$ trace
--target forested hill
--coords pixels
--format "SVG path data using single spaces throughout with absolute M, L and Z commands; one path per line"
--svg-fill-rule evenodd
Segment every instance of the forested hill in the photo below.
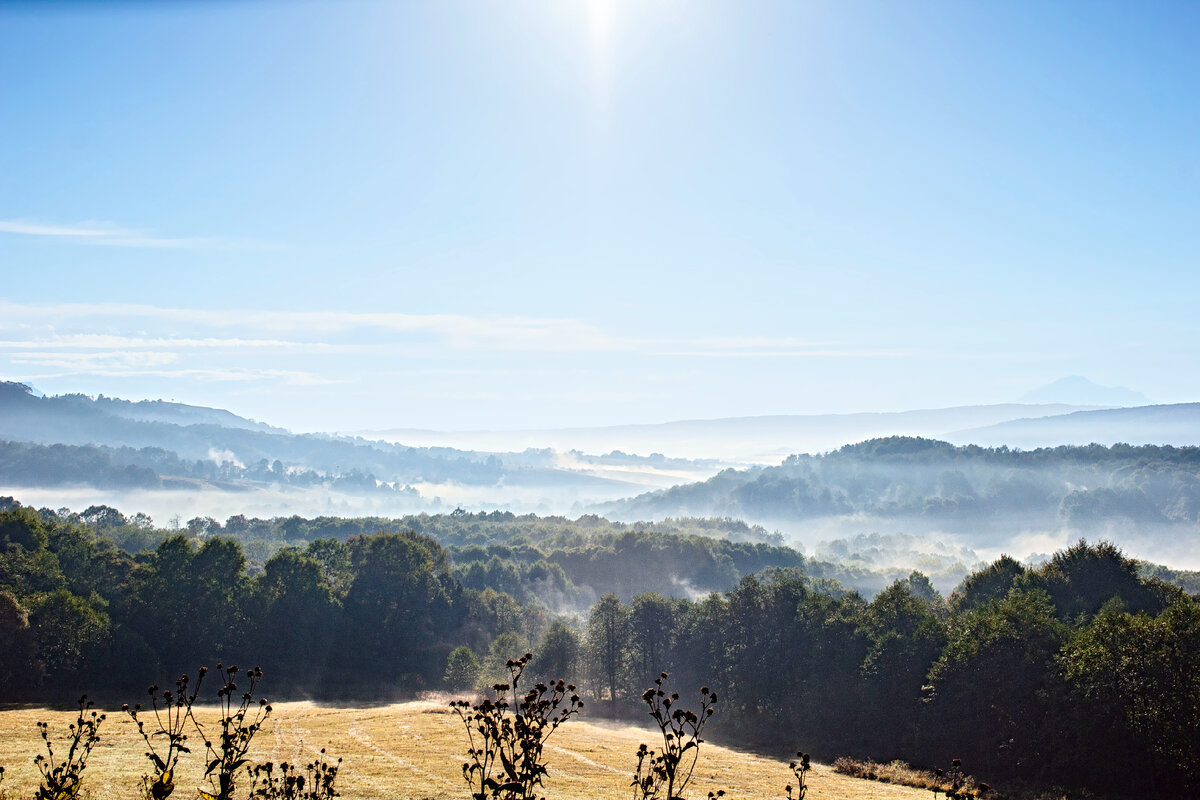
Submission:
M 179 486 L 173 479 L 311 484 L 319 479 L 342 479 L 343 488 L 376 489 L 380 482 L 399 488 L 412 482 L 456 482 L 462 485 L 495 486 L 504 476 L 511 483 L 552 483 L 569 486 L 580 481 L 580 475 L 524 463 L 508 469 L 497 455 L 441 447 L 414 447 L 322 434 L 294 434 L 222 410 L 159 402 L 133 403 L 114 398 L 79 395 L 40 397 L 23 384 L 0 383 L 0 480 L 11 486 L 60 486 L 70 482 L 103 487 L 144 487 Z
M 1035 418 L 1030 417 L 1005 421 L 984 426 L 956 431 L 947 436 L 955 442 L 967 442 L 982 445 L 1004 445 L 1028 448 L 1087 443 L 1161 443 L 1183 444 L 1200 443 L 1200 403 L 1181 403 L 1121 408 L 1083 410 Z
M 1022 451 L 1001 447 L 957 446 L 941 441 L 908 437 L 872 439 L 820 455 L 792 455 L 779 466 L 725 471 L 706 481 L 678 486 L 599 506 L 599 511 L 617 520 L 680 515 L 727 516 L 769 522 L 852 515 L 951 522 L 986 518 L 990 524 L 1088 527 L 1123 519 L 1142 524 L 1168 523 L 1200 525 L 1200 447 L 1112 445 L 1068 446 Z
M 246 464 L 280 461 L 283 466 L 333 472 L 354 469 L 375 474 L 386 480 L 437 480 L 451 477 L 466 482 L 496 482 L 502 465 L 484 455 L 444 449 L 414 448 L 318 435 L 295 435 L 281 429 L 260 425 L 220 410 L 176 405 L 158 409 L 155 404 L 128 404 L 108 398 L 93 399 L 83 395 L 37 397 L 22 384 L 0 383 L 0 440 L 46 444 L 140 449 L 161 448 L 185 460 L 225 461 Z
M 373 703 L 419 689 L 484 690 L 504 678 L 506 661 L 532 650 L 535 678 L 565 677 L 594 703 L 635 710 L 639 694 L 664 671 L 687 694 L 707 685 L 720 696 L 722 734 L 780 752 L 803 744 L 824 759 L 845 754 L 934 765 L 954 754 L 990 780 L 1067 788 L 1072 796 L 1194 797 L 1200 774 L 1200 602 L 1153 576 L 1112 545 L 1078 543 L 1034 568 L 1005 556 L 976 570 L 944 598 L 919 571 L 892 583 L 870 599 L 814 578 L 799 553 L 761 542 L 735 543 L 705 535 L 729 527 L 754 540 L 765 532 L 723 521 L 679 520 L 668 530 L 621 530 L 593 517 L 576 520 L 457 514 L 411 520 L 425 528 L 359 534 L 382 520 L 286 520 L 262 526 L 290 537 L 263 565 L 249 564 L 240 539 L 262 521 L 230 518 L 220 534 L 155 531 L 141 514 L 129 521 L 111 507 L 65 516 L 0 497 L 0 703 L 55 701 L 87 691 L 105 708 L 144 696 L 145 686 L 213 662 L 259 664 L 269 677 L 271 696 L 323 698 L 351 695 Z M 628 599 L 607 593 L 557 619 L 547 606 L 548 588 L 576 569 L 638 577 L 643 585 Z M 674 597 L 681 560 L 729 588 Z M 133 555 L 110 538 L 132 526 L 158 541 Z M 524 568 L 529 594 L 512 596 L 500 581 Z M 336 530 L 340 538 L 300 538 Z M 462 544 L 445 547 L 431 533 Z
M 295 501 L 298 491 L 316 487 L 345 494 L 373 495 L 393 513 L 418 507 L 439 507 L 438 495 L 447 488 L 461 497 L 466 486 L 491 504 L 503 497 L 512 505 L 570 507 L 572 503 L 629 496 L 649 486 L 668 485 L 663 475 L 710 475 L 717 468 L 713 465 L 614 452 L 598 456 L 530 449 L 519 453 L 492 453 L 441 447 L 421 447 L 329 434 L 296 434 L 219 409 L 155 401 L 136 402 L 77 394 L 42 397 L 21 383 L 0 382 L 0 487 L 21 488 L 80 486 L 107 489 L 194 489 L 209 486 L 225 489 L 289 488 Z M 303 507 L 321 508 L 319 496 Z M 424 485 L 424 494 L 418 495 L 415 485 Z M 108 494 L 103 502 L 121 502 Z M 519 499 L 513 489 L 526 489 Z

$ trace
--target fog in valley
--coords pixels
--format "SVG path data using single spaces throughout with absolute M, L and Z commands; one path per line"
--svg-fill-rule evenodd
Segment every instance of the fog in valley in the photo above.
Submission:
M 1079 411 L 1075 406 L 1002 405 L 887 414 L 749 418 L 582 431 L 459 434 L 457 439 L 385 442 L 364 437 L 295 434 L 215 408 L 81 396 L 46 397 L 11 382 L 0 389 L 0 492 L 31 506 L 76 509 L 100 504 L 149 515 L 162 527 L 177 527 L 193 518 L 320 516 L 395 518 L 418 513 L 498 510 L 574 519 L 591 513 L 628 524 L 684 517 L 741 519 L 780 533 L 787 543 L 811 555 L 876 571 L 919 569 L 947 592 L 972 568 L 1004 554 L 1034 560 L 1081 539 L 1114 541 L 1138 559 L 1200 569 L 1200 452 L 1185 447 L 1133 446 L 1142 441 L 1187 445 L 1200 414 L 1196 404 Z M 1006 430 L 1074 431 L 1073 443 L 1110 440 L 1119 432 L 1122 446 L 1062 446 L 1030 450 L 1002 443 L 987 447 L 953 445 L 968 433 L 918 439 L 917 435 L 968 427 L 1000 436 Z M 805 450 L 798 446 L 819 435 L 828 448 Z M 764 461 L 769 441 L 787 457 Z M 491 450 L 500 444 L 530 445 L 521 450 Z

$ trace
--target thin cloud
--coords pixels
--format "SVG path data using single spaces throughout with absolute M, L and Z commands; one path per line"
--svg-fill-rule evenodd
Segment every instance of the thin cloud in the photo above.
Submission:
M 920 355 L 919 351 L 904 349 L 851 348 L 815 348 L 813 349 L 779 349 L 725 350 L 704 349 L 692 350 L 666 350 L 656 351 L 655 355 L 674 357 L 709 358 L 906 358 Z
M 271 339 L 219 338 L 145 337 L 104 334 L 65 334 L 47 338 L 38 338 L 26 340 L 0 340 L 0 350 L 15 349 L 34 349 L 52 351 L 75 348 L 90 349 L 140 348 L 150 349 L 265 349 L 307 352 L 331 352 L 343 346 L 319 342 L 306 342 Z
M 562 351 L 596 351 L 631 350 L 642 346 L 636 340 L 613 336 L 590 324 L 567 318 L 479 317 L 450 314 L 412 314 L 397 312 L 281 311 L 184 309 L 132 304 L 81 304 L 25 305 L 0 303 L 0 329 L 21 330 L 43 325 L 50 318 L 59 326 L 105 320 L 107 325 L 128 324 L 135 320 L 168 323 L 175 329 L 186 326 L 202 329 L 236 329 L 274 336 L 347 335 L 384 332 L 406 336 L 431 336 L 452 349 Z M 203 340 L 205 336 L 185 337 Z
M 109 351 L 105 352 L 56 352 L 51 355 L 37 352 L 21 352 L 10 354 L 9 359 L 14 364 L 49 367 L 70 370 L 74 373 L 101 374 L 102 370 L 113 370 L 126 371 L 168 365 L 178 360 L 178 356 L 173 353 L 158 351 Z
M 122 231 L 100 223 L 87 222 L 76 225 L 53 225 L 17 220 L 0 220 L 0 232 L 23 235 L 57 237 L 66 237 L 83 238 L 122 235 Z
M 669 358 L 766 359 L 957 357 L 953 351 L 889 347 L 876 344 L 780 337 L 675 337 L 641 338 L 613 332 L 579 319 L 555 317 L 501 317 L 393 312 L 221 310 L 178 308 L 133 304 L 61 304 L 27 305 L 0 302 L 0 329 L 9 333 L 0 343 L 0 350 L 106 349 L 127 348 L 178 351 L 198 349 L 251 349 L 318 353 L 353 352 L 392 356 L 400 347 L 407 356 L 436 356 L 440 354 L 510 352 L 635 354 Z M 137 334 L 73 332 L 69 329 L 118 329 L 137 329 Z M 168 327 L 180 335 L 155 335 L 154 329 Z M 995 354 L 972 354 L 971 359 L 993 359 Z
M 248 247 L 261 248 L 259 244 L 207 237 L 172 237 L 155 235 L 144 231 L 123 228 L 107 222 L 88 221 L 72 224 L 60 224 L 14 219 L 0 221 L 0 232 L 15 235 L 64 239 L 83 244 L 118 247 L 141 248 L 225 248 L 232 247 L 240 249 Z
M 141 369 L 101 369 L 87 370 L 86 375 L 121 378 L 132 377 L 151 377 L 171 379 L 189 379 L 204 382 L 262 382 L 271 381 L 293 386 L 313 386 L 343 384 L 354 382 L 350 379 L 334 379 L 308 372 L 267 369 L 189 369 L 167 370 Z M 81 373 L 73 371 L 23 376 L 23 380 L 30 381 L 49 380 L 75 377 Z

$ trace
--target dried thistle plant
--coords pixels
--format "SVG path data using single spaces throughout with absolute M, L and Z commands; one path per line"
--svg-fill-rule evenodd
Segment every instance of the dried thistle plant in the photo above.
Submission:
M 200 667 L 196 682 L 189 693 L 190 678 L 186 673 L 176 680 L 176 690 L 159 690 L 158 684 L 148 687 L 155 729 L 148 732 L 141 716 L 143 709 L 139 703 L 130 708 L 127 704 L 121 707 L 134 721 L 147 746 L 146 756 L 155 768 L 154 778 L 143 776 L 142 788 L 148 800 L 164 800 L 173 792 L 175 769 L 181 754 L 191 752 L 186 743 L 188 738 L 184 731 L 188 720 L 192 718 L 192 710 L 208 668 Z M 161 754 L 155 746 L 155 737 L 166 739 L 166 750 Z
M 701 690 L 701 704 L 698 712 L 678 707 L 679 695 L 676 691 L 668 694 L 663 685 L 669 676 L 665 672 L 641 695 L 663 736 L 663 747 L 657 752 L 642 743 L 637 752 L 637 765 L 632 783 L 634 800 L 682 800 L 698 759 L 702 730 L 714 711 L 717 695 L 704 686 Z M 722 791 L 710 796 L 724 796 Z
M 810 755 L 801 751 L 796 752 L 797 759 L 789 762 L 789 767 L 795 779 L 796 785 L 788 784 L 785 788 L 787 800 L 803 800 L 807 791 L 806 777 L 811 768 Z
M 47 754 L 35 756 L 34 762 L 43 777 L 35 796 L 36 800 L 71 800 L 78 796 L 89 755 L 100 739 L 98 729 L 107 716 L 92 710 L 93 703 L 83 694 L 78 701 L 79 712 L 76 722 L 69 726 L 68 748 L 65 758 L 61 761 L 55 758 L 54 745 L 49 736 L 49 724 L 43 721 L 37 723 Z
M 250 781 L 250 797 L 265 800 L 331 800 L 339 795 L 334 786 L 342 759 L 338 758 L 336 762 L 331 763 L 326 760 L 326 750 L 322 747 L 318 758 L 305 765 L 303 772 L 294 764 L 283 762 L 277 766 L 272 762 L 267 762 L 247 768 Z
M 547 773 L 543 750 L 546 741 L 558 727 L 584 707 L 574 685 L 559 679 L 549 684 L 539 683 L 522 695 L 518 683 L 533 654 L 527 653 L 520 658 L 505 662 L 511 682 L 494 684 L 495 699 L 487 698 L 473 704 L 465 700 L 453 701 L 450 705 L 465 725 L 469 742 L 468 759 L 462 766 L 463 777 L 470 789 L 473 800 L 536 800 L 536 793 Z
M 939 781 L 948 781 L 949 785 L 938 783 L 931 790 L 936 800 L 940 792 L 945 795 L 946 800 L 973 800 L 987 793 L 991 788 L 985 783 L 976 783 L 963 772 L 961 760 L 956 758 L 952 760 L 951 768 L 948 772 L 941 769 L 936 769 L 934 774 Z
M 264 698 L 254 704 L 254 693 L 262 677 L 262 670 L 256 667 L 245 672 L 246 689 L 240 693 L 237 682 L 240 671 L 236 665 L 226 667 L 219 663 L 215 666 L 223 681 L 218 693 L 221 714 L 218 724 L 220 729 L 215 744 L 194 716 L 190 715 L 194 726 L 203 739 L 208 759 L 204 776 L 209 781 L 212 791 L 199 790 L 203 800 L 232 800 L 236 787 L 236 775 L 248 764 L 247 753 L 253 738 L 273 709 Z

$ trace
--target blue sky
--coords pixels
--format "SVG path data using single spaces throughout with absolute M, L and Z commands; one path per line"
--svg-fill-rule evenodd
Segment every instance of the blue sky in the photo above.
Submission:
M 609 424 L 742 415 L 904 409 L 1008 401 L 1066 374 L 1133 388 L 1160 402 L 1199 401 L 1200 291 L 1200 5 L 1162 2 L 685 2 L 681 0 L 555 0 L 551 2 L 308 3 L 256 2 L 0 4 L 0 374 L 52 393 L 75 391 L 216 405 L 299 430 L 397 427 L 502 428 Z

